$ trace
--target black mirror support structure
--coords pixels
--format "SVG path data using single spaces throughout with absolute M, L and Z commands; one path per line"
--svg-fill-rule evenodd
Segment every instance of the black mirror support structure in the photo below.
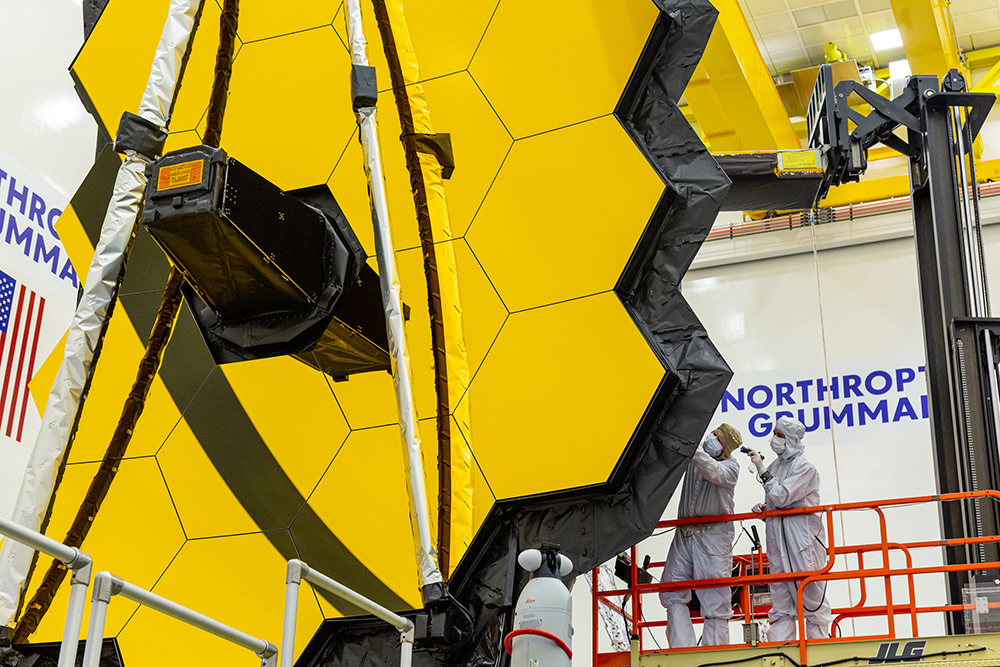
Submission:
M 809 109 L 810 144 L 827 149 L 829 169 L 820 197 L 833 185 L 857 180 L 866 167 L 866 150 L 880 142 L 909 158 L 911 191 L 926 358 L 927 399 L 933 440 L 938 489 L 941 494 L 1000 488 L 998 367 L 1000 320 L 990 319 L 974 159 L 974 142 L 996 97 L 992 94 L 967 92 L 965 79 L 953 69 L 940 84 L 935 76 L 912 76 L 902 94 L 890 101 L 854 81 L 833 82 L 829 64 L 822 68 Z M 948 538 L 977 538 L 1000 535 L 1000 515 L 990 499 L 943 504 L 941 519 L 943 535 Z M 1000 560 L 996 542 L 944 547 L 948 564 L 988 563 Z M 948 580 L 951 604 L 967 603 L 985 576 L 992 582 L 996 573 L 980 571 L 952 573 Z M 963 611 L 949 612 L 949 632 L 969 631 Z M 872 108 L 867 116 L 848 105 L 854 95 Z

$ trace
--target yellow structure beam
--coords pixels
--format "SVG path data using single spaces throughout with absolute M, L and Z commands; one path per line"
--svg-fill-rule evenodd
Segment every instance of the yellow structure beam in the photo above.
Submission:
M 910 191 L 909 177 L 906 173 L 878 178 L 873 178 L 854 183 L 848 183 L 831 189 L 826 198 L 822 200 L 821 207 L 834 207 L 909 195 Z M 977 181 L 981 183 L 1000 179 L 1000 159 L 977 161 L 976 169 Z
M 1000 58 L 1000 46 L 994 46 L 965 52 L 965 57 L 968 67 L 973 69 L 976 68 L 989 66 Z
M 714 0 L 719 16 L 701 61 L 684 95 L 714 152 L 737 150 L 766 150 L 799 148 L 800 144 L 770 73 L 762 57 L 737 0 Z M 726 104 L 720 103 L 723 96 Z
M 685 91 L 685 99 L 689 105 L 685 108 L 696 120 L 702 132 L 702 137 L 708 148 L 718 154 L 740 150 L 740 142 L 733 124 L 702 64 L 699 63 Z
M 962 69 L 958 46 L 955 40 L 947 0 L 891 0 L 891 6 L 896 24 L 902 36 L 905 55 L 914 74 L 935 75 L 940 79 L 952 68 Z
M 991 92 L 991 90 L 997 83 L 1000 78 L 1000 60 L 997 60 L 990 69 L 972 88 L 972 92 Z

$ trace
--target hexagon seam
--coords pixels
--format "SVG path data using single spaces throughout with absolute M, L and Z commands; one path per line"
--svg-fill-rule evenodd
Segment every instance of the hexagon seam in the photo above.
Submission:
M 667 186 L 614 290 L 667 372 L 606 483 L 497 502 L 451 581 L 459 591 L 479 576 L 475 560 L 489 561 L 507 552 L 509 535 L 515 535 L 520 548 L 543 541 L 556 541 L 575 560 L 575 573 L 584 572 L 647 536 L 658 522 L 732 374 L 679 290 L 682 278 L 711 227 L 730 183 L 676 105 L 703 51 L 718 14 L 708 0 L 654 0 L 661 11 L 614 114 Z M 504 590 L 503 573 L 494 573 L 491 585 Z
M 450 580 L 451 593 L 479 616 L 475 625 L 486 629 L 451 664 L 475 664 L 476 656 L 492 654 L 491 635 L 504 636 L 506 615 L 527 578 L 510 564 L 520 549 L 544 541 L 557 542 L 574 561 L 574 573 L 585 572 L 651 533 L 673 493 L 733 373 L 680 293 L 680 281 L 712 225 L 730 183 L 678 109 L 677 102 L 710 36 L 718 13 L 707 0 L 654 0 L 661 12 L 614 114 L 667 186 L 616 286 L 615 293 L 667 371 L 609 479 L 606 483 L 496 502 Z M 313 641 L 325 643 L 324 656 L 304 654 L 300 662 L 304 666 L 342 664 L 329 662 L 331 655 L 367 649 L 375 653 L 386 639 L 370 628 L 352 627 L 351 640 L 345 642 L 340 633 L 352 621 L 326 622 Z

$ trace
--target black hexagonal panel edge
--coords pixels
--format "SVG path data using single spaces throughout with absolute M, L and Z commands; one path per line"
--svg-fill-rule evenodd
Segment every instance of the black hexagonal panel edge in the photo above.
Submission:
M 607 483 L 496 502 L 451 578 L 449 591 L 473 614 L 473 639 L 446 652 L 419 650 L 414 654 L 414 666 L 464 665 L 469 667 L 499 664 L 502 639 L 511 626 L 513 606 L 528 577 L 514 564 L 518 551 L 547 542 L 558 543 L 575 564 L 574 574 L 586 572 L 651 534 L 672 495 L 733 374 L 680 292 L 681 280 L 710 229 L 729 187 L 729 181 L 676 105 L 711 34 L 718 13 L 707 0 L 654 0 L 661 11 L 615 114 L 665 183 L 665 189 L 614 291 L 666 370 L 664 377 Z M 300 667 L 398 664 L 398 639 L 392 627 L 364 618 L 326 620 L 296 664 Z M 572 441 L 538 445 L 564 449 L 568 466 L 575 456 Z

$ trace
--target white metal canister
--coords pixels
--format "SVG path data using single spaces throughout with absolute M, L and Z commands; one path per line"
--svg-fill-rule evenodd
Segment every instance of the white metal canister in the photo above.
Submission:
M 572 601 L 570 592 L 560 579 L 572 570 L 572 563 L 568 558 L 559 554 L 556 548 L 546 545 L 540 549 L 529 549 L 519 554 L 518 561 L 522 568 L 531 572 L 531 578 L 520 595 L 515 609 L 514 630 L 508 637 L 508 645 L 512 645 L 511 667 L 567 667 L 571 666 L 572 616 Z

